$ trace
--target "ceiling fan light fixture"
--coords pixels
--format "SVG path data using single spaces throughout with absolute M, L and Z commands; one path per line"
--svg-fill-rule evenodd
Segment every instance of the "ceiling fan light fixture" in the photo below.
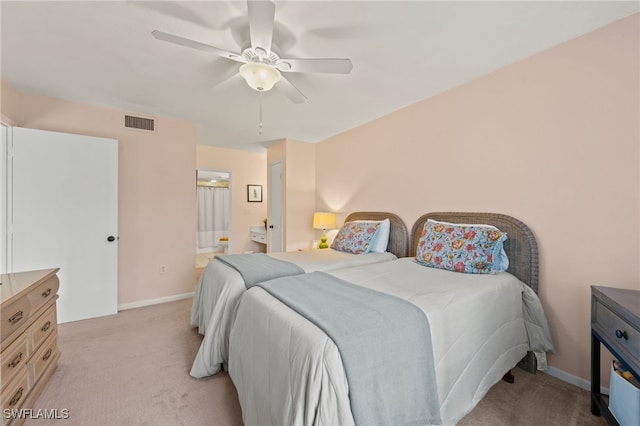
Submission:
M 273 87 L 281 78 L 280 72 L 274 67 L 268 64 L 257 62 L 250 62 L 241 66 L 239 71 L 241 75 L 252 89 L 259 91 L 267 91 L 273 88 Z

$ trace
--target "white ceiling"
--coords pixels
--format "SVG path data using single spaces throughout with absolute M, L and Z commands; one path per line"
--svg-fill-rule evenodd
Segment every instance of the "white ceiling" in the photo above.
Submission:
M 239 53 L 249 40 L 246 2 L 242 1 L 149 2 L 129 1 L 2 1 L 0 5 L 1 23 L 1 77 L 17 90 L 143 114 L 169 116 L 197 122 L 197 143 L 244 149 L 261 149 L 270 142 L 284 137 L 315 143 L 431 96 L 639 11 L 638 1 L 505 2 L 417 1 L 276 1 L 274 41 L 284 58 L 350 58 L 354 64 L 352 74 L 287 74 L 288 79 L 309 98 L 305 104 L 294 104 L 276 89 L 263 94 L 263 132 L 259 134 L 259 93 L 250 89 L 238 75 L 213 88 L 220 76 L 241 64 L 155 39 L 149 34 L 156 29 Z

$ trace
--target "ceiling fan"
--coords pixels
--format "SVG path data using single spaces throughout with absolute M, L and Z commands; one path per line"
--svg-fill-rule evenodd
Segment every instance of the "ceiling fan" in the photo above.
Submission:
M 242 63 L 238 70 L 240 74 L 251 88 L 260 92 L 268 91 L 275 87 L 282 92 L 294 103 L 303 103 L 307 98 L 281 73 L 297 72 L 350 74 L 353 66 L 350 59 L 331 58 L 305 59 L 281 58 L 273 50 L 272 41 L 275 13 L 275 4 L 269 1 L 261 1 L 247 0 L 250 36 L 250 46 L 239 53 L 233 52 L 196 41 L 156 30 L 151 33 L 156 39 L 203 51 L 212 53 L 223 58 Z

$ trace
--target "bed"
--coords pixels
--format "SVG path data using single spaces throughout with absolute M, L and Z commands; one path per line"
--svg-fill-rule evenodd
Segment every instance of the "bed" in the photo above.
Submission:
M 232 320 L 239 298 L 246 291 L 247 286 L 242 275 L 232 267 L 214 258 L 206 267 L 196 287 L 191 313 L 191 325 L 198 328 L 199 333 L 204 335 L 203 341 L 195 358 L 190 373 L 194 377 L 199 378 L 216 374 L 228 359 L 228 338 Z M 409 238 L 407 229 L 403 221 L 396 214 L 385 212 L 353 212 L 346 217 L 345 223 L 360 221 L 378 221 L 389 220 L 389 237 L 385 252 L 374 252 L 363 254 L 353 254 L 332 249 L 312 250 L 267 254 L 269 258 L 286 262 L 295 266 L 305 273 L 316 271 L 329 271 L 341 268 L 384 262 L 407 256 L 409 251 Z
M 409 301 L 420 309 L 428 319 L 435 391 L 433 404 L 439 417 L 432 421 L 414 422 L 420 424 L 455 424 L 475 406 L 488 390 L 518 363 L 534 373 L 536 357 L 531 354 L 532 348 L 541 353 L 554 349 L 546 319 L 536 295 L 538 280 L 537 246 L 533 235 L 525 224 L 514 218 L 499 214 L 467 213 L 430 213 L 419 218 L 412 228 L 410 257 L 364 267 L 345 268 L 325 274 L 352 285 L 369 289 Z M 239 304 L 230 336 L 229 373 L 237 389 L 245 424 L 339 424 L 370 423 L 362 420 L 362 409 L 353 402 L 361 398 L 362 388 L 351 387 L 353 372 L 348 380 L 342 352 L 324 330 L 270 294 L 272 282 L 263 287 L 257 286 L 245 292 Z M 507 271 L 489 274 L 468 274 L 426 267 L 414 261 L 428 219 L 461 224 L 490 224 L 509 234 L 502 246 L 510 261 Z M 393 361 L 367 369 L 374 380 L 388 376 L 407 377 L 407 372 Z M 408 371 L 409 377 L 419 370 Z

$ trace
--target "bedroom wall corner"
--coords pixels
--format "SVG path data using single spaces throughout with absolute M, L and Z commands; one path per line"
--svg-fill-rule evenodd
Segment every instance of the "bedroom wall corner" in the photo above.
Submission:
M 4 121 L 11 122 L 6 124 L 17 125 L 19 124 L 18 120 L 19 94 L 13 87 L 4 81 L 0 79 L 0 114 Z
M 536 236 L 540 250 L 540 294 L 558 351 L 549 357 L 549 365 L 568 374 L 588 380 L 590 361 L 590 285 L 603 285 L 640 290 L 640 106 L 640 54 L 639 13 L 496 71 L 485 76 L 319 143 L 317 149 L 317 204 L 339 212 L 362 210 L 388 210 L 400 215 L 409 227 L 420 214 L 431 211 L 485 211 L 509 214 L 529 224 Z M 607 357 L 603 357 L 603 383 L 608 383 Z M 351 166 L 352 158 L 359 158 L 358 167 Z
M 316 165 L 315 144 L 289 139 L 285 139 L 269 147 L 267 155 L 268 167 L 277 161 L 282 161 L 283 201 L 282 215 L 284 228 L 283 233 L 283 251 L 290 251 L 307 249 L 311 248 L 315 235 L 312 225 L 312 220 L 316 205 Z
M 313 214 L 316 207 L 316 144 L 287 139 L 286 144 L 286 200 L 286 214 L 287 220 L 286 251 L 310 249 L 315 238 L 315 232 L 312 227 Z
M 166 117 L 157 117 L 157 131 L 151 133 L 126 129 L 123 124 L 125 111 L 82 104 L 59 99 L 17 92 L 16 120 L 22 127 L 118 139 L 118 292 L 118 305 L 124 305 L 189 293 L 194 290 L 195 258 L 195 192 L 193 188 L 195 164 L 195 123 Z M 165 273 L 161 273 L 161 265 L 165 265 Z

